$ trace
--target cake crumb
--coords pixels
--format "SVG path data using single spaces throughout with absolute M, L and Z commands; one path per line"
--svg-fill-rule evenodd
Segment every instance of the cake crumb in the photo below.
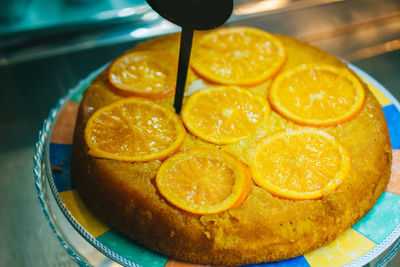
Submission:
M 209 240 L 211 237 L 211 235 L 209 231 L 205 231 L 204 233 Z

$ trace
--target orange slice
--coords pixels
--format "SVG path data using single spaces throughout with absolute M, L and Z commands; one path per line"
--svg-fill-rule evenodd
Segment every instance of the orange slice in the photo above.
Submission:
M 156 184 L 162 196 L 176 207 L 194 214 L 213 214 L 237 207 L 246 199 L 250 187 L 251 181 L 247 167 L 234 157 L 226 153 L 216 149 L 195 148 L 179 153 L 175 154 L 163 162 L 156 176 Z
M 209 87 L 200 90 L 192 94 L 182 109 L 182 118 L 185 125 L 191 133 L 206 141 L 216 144 L 227 144 L 236 142 L 253 132 L 269 113 L 270 109 L 266 99 L 247 90 L 236 87 Z
M 191 63 L 192 68 L 200 75 L 213 82 L 223 84 L 246 85 L 253 85 L 266 80 L 277 73 L 286 61 L 286 52 L 281 42 L 271 34 L 258 29 L 247 27 L 234 27 L 230 28 L 223 28 L 209 33 L 200 38 L 199 42 L 195 47 L 193 51 Z
M 251 167 L 252 178 L 256 184 L 266 189 L 272 194 L 281 197 L 291 199 L 315 199 L 319 198 L 338 187 L 349 173 L 351 166 L 350 154 L 346 147 L 334 137 L 326 132 L 312 128 L 304 128 L 304 129 L 280 131 L 267 137 L 260 142 L 257 147 L 253 163 Z
M 292 68 L 277 76 L 269 91 L 269 99 L 272 107 L 279 113 L 286 118 L 302 125 L 319 126 L 332 126 L 350 120 L 356 116 L 363 106 L 364 98 L 364 90 L 362 85 L 358 79 L 348 70 L 344 68 L 338 68 L 327 65 L 305 64 Z
M 176 59 L 163 52 L 155 51 L 139 51 L 123 55 L 113 62 L 109 70 L 109 81 L 116 92 L 124 96 L 140 96 L 152 98 L 162 98 L 174 95 L 177 71 Z
M 132 162 L 144 162 L 157 159 L 162 160 L 179 148 L 183 141 L 185 136 L 185 129 L 178 116 L 172 111 L 149 100 L 138 98 L 128 98 L 113 103 L 98 110 L 91 116 L 87 123 L 85 130 L 85 138 L 91 156 Z

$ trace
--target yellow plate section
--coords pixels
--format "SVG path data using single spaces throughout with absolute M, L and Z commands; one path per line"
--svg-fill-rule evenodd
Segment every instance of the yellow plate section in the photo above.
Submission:
M 376 244 L 356 231 L 354 229 L 350 228 L 341 235 L 334 241 L 324 246 L 309 253 L 304 255 L 311 267 L 316 266 L 320 267 L 321 266 L 327 267 L 342 266 L 351 262 L 374 248 Z
M 78 223 L 88 232 L 94 237 L 96 238 L 101 235 L 110 230 L 110 227 L 101 221 L 90 211 L 88 209 L 84 203 L 76 190 L 72 190 L 68 191 L 60 192 L 60 196 L 64 204 L 68 210 Z
M 383 106 L 386 106 L 391 104 L 391 102 L 389 98 L 386 95 L 370 82 L 364 79 L 365 84 L 366 83 L 373 94 L 377 99 L 379 103 Z

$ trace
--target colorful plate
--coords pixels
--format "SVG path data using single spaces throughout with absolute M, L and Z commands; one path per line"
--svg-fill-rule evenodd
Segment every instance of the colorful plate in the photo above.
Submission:
M 189 264 L 178 262 L 151 251 L 126 238 L 116 230 L 101 221 L 87 209 L 71 183 L 70 174 L 70 157 L 73 131 L 76 117 L 83 90 L 90 84 L 91 80 L 107 67 L 104 66 L 91 74 L 74 88 L 70 90 L 67 96 L 59 100 L 57 106 L 52 110 L 39 135 L 39 140 L 36 145 L 35 162 L 35 183 L 44 212 L 60 241 L 77 262 L 82 265 L 91 264 L 99 264 L 111 260 L 126 266 L 189 266 Z M 260 264 L 255 266 L 361 266 L 370 263 L 380 266 L 385 264 L 393 258 L 399 248 L 400 224 L 400 128 L 397 124 L 400 120 L 400 106 L 397 100 L 382 86 L 365 72 L 351 65 L 354 70 L 365 80 L 383 107 L 383 111 L 387 120 L 393 149 L 393 162 L 391 179 L 388 186 L 377 202 L 373 209 L 358 222 L 332 242 L 310 253 L 280 262 Z M 76 245 L 70 237 L 79 233 L 87 242 L 83 245 Z M 93 254 L 101 252 L 97 260 L 88 260 L 88 251 Z M 56 212 L 63 214 L 65 218 L 55 216 Z M 66 219 L 68 225 L 61 221 Z

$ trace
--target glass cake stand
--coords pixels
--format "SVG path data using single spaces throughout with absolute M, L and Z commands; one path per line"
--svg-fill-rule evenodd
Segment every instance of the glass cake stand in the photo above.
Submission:
M 60 202 L 59 196 L 55 193 L 54 182 L 52 184 L 52 172 L 50 168 L 49 147 L 50 135 L 56 119 L 67 100 L 71 98 L 73 92 L 77 89 L 86 87 L 88 84 L 104 67 L 93 73 L 79 83 L 75 89 L 70 90 L 67 96 L 59 100 L 55 108 L 51 109 L 49 117 L 44 122 L 43 127 L 39 134 L 39 139 L 36 144 L 34 159 L 34 165 L 35 185 L 38 193 L 38 197 L 44 213 L 53 231 L 56 235 L 59 241 L 76 263 L 82 266 L 119 266 L 119 264 L 109 258 L 98 250 L 82 236 L 77 229 L 66 216 L 67 212 Z
M 69 161 L 72 136 L 68 137 L 69 142 L 57 137 L 60 133 L 57 125 L 64 123 L 74 123 L 74 112 L 69 112 L 71 105 L 76 111 L 84 90 L 97 75 L 108 66 L 103 66 L 78 83 L 74 88 L 70 89 L 65 97 L 61 98 L 45 120 L 36 145 L 34 160 L 35 185 L 44 214 L 61 244 L 78 264 L 84 266 L 164 266 L 172 260 L 148 250 L 126 239 L 114 229 L 108 227 L 99 234 L 94 234 L 90 227 L 86 225 L 86 208 L 76 195 L 72 205 L 65 193 L 74 191 L 69 174 Z M 373 209 L 356 224 L 336 240 L 324 247 L 306 255 L 280 262 L 262 264 L 256 266 L 286 266 L 297 264 L 296 266 L 315 266 L 331 258 L 337 260 L 338 265 L 355 266 L 385 266 L 396 254 L 400 247 L 400 189 L 393 185 L 384 192 Z M 391 137 L 393 143 L 400 141 L 400 131 L 396 123 L 400 116 L 400 104 L 386 89 L 370 76 L 353 65 L 348 65 L 359 74 L 369 86 L 382 105 L 388 124 Z

